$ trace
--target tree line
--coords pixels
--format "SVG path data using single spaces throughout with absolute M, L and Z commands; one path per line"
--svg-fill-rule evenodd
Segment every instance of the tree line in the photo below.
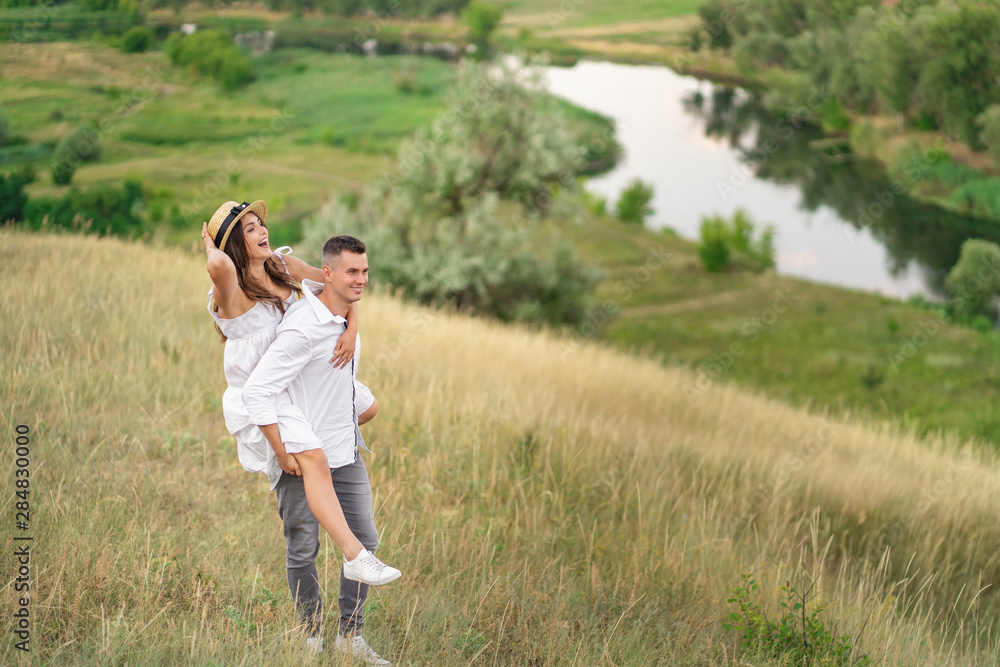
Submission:
M 1000 162 L 1000 0 L 903 0 L 890 6 L 876 0 L 757 0 L 708 0 L 698 9 L 703 23 L 690 34 L 692 48 L 708 47 L 730 51 L 739 68 L 760 73 L 775 100 L 789 108 L 818 88 L 834 99 L 827 111 L 838 105 L 863 113 L 896 113 L 901 127 L 940 130 L 967 143 L 975 150 L 989 149 Z

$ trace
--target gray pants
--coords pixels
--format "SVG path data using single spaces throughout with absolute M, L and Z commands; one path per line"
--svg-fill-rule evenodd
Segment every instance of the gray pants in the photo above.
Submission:
M 318 523 L 309 508 L 304 489 L 303 478 L 283 472 L 275 489 L 286 542 L 286 567 L 288 584 L 301 620 L 306 623 L 310 636 L 320 636 L 322 629 L 322 603 L 315 560 L 319 550 Z M 374 521 L 370 482 L 363 459 L 356 456 L 354 463 L 331 470 L 333 485 L 349 527 L 365 548 L 374 553 L 379 541 Z M 341 634 L 360 633 L 363 623 L 363 609 L 368 593 L 368 585 L 346 579 L 341 568 L 339 605 L 340 615 L 339 626 Z

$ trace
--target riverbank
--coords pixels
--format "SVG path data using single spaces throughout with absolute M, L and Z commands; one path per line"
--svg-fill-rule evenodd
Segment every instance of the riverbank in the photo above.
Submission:
M 642 2 L 625 2 L 618 15 L 605 15 L 598 6 L 593 12 L 582 3 L 562 3 L 563 11 L 549 7 L 544 12 L 512 5 L 503 25 L 508 47 L 552 53 L 554 65 L 571 65 L 581 58 L 599 59 L 622 64 L 663 65 L 677 72 L 724 85 L 745 88 L 762 94 L 766 103 L 767 86 L 764 73 L 743 71 L 727 52 L 702 47 L 696 53 L 690 49 L 690 31 L 702 24 L 695 11 L 699 3 L 676 0 L 665 3 L 658 14 L 649 17 Z M 899 127 L 898 118 L 849 112 L 850 129 L 835 132 L 855 155 L 879 160 L 911 197 L 923 203 L 962 215 L 972 215 L 1000 223 L 995 213 L 982 210 L 979 204 L 961 193 L 970 182 L 993 178 L 1000 175 L 1000 170 L 987 155 L 973 151 L 967 143 L 937 131 Z M 915 163 L 929 165 L 916 177 L 912 177 Z M 823 120 L 819 109 L 813 109 L 813 121 L 819 126 Z M 948 172 L 939 177 L 937 171 Z

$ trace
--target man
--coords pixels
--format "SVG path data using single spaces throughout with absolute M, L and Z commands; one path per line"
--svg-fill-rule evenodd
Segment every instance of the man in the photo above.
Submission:
M 365 244 L 351 236 L 336 236 L 327 241 L 323 249 L 323 284 L 303 280 L 304 297 L 288 309 L 277 331 L 277 336 L 244 385 L 243 397 L 251 423 L 259 425 L 276 451 L 284 451 L 275 422 L 275 397 L 286 389 L 293 405 L 299 406 L 323 445 L 334 487 L 349 528 L 370 553 L 377 547 L 370 483 L 364 462 L 357 454 L 360 437 L 355 416 L 355 379 L 360 349 L 360 340 L 349 368 L 335 369 L 329 363 L 329 342 L 336 339 L 346 329 L 346 315 L 352 303 L 359 301 L 369 276 Z M 319 550 L 318 523 L 307 503 L 302 477 L 283 471 L 275 489 L 286 542 L 286 565 L 289 585 L 299 613 L 311 632 L 306 647 L 317 652 L 322 651 L 322 609 L 315 560 Z M 361 634 L 368 585 L 347 579 L 342 568 L 340 582 L 340 621 L 335 647 L 375 665 L 391 665 L 370 649 Z

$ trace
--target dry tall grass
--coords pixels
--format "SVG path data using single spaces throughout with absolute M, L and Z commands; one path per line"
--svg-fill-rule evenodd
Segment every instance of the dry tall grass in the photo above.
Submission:
M 587 344 L 416 307 L 373 294 L 362 301 L 363 354 L 360 375 L 373 389 L 383 408 L 366 433 L 375 455 L 368 458 L 382 538 L 379 554 L 405 572 L 403 580 L 372 593 L 365 633 L 371 644 L 400 665 L 765 665 L 744 655 L 720 624 L 741 573 L 755 572 L 773 610 L 781 583 L 814 584 L 839 634 L 861 635 L 858 647 L 883 665 L 996 665 L 998 598 L 989 586 L 1000 575 L 997 460 L 952 443 L 923 441 L 861 424 L 835 422 L 721 385 L 689 399 L 693 374 Z M 68 235 L 31 235 L 0 230 L 0 331 L 4 442 L 4 617 L 13 612 L 13 428 L 21 422 L 32 427 L 33 656 L 43 664 L 298 664 L 297 637 L 284 578 L 280 523 L 265 478 L 242 472 L 221 416 L 222 352 L 203 305 L 208 282 L 201 259 L 181 251 Z M 330 612 L 334 611 L 338 554 L 328 541 L 319 561 Z M 4 636 L 3 663 L 24 659 L 9 633 Z

